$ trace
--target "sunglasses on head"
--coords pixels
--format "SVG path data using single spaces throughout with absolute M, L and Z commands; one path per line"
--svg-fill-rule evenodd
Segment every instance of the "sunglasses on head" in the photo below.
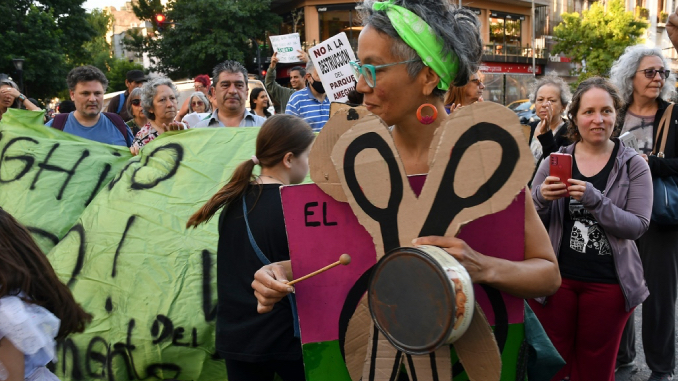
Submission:
M 659 74 L 661 79 L 666 79 L 670 74 L 670 70 L 658 69 L 646 69 L 642 70 L 638 70 L 638 72 L 644 72 L 645 77 L 649 79 L 653 79 L 658 72 Z
M 131 104 L 135 106 L 139 106 L 141 101 L 139 100 L 141 99 L 133 99 L 132 101 L 131 99 Z

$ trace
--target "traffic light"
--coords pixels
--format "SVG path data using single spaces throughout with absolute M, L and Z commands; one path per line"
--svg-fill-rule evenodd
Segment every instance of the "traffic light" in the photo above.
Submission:
M 263 79 L 266 75 L 267 71 L 265 70 L 261 70 L 260 73 L 260 74 Z
M 155 15 L 156 27 L 159 32 L 162 31 L 166 22 L 166 17 L 164 14 L 160 13 L 159 13 Z

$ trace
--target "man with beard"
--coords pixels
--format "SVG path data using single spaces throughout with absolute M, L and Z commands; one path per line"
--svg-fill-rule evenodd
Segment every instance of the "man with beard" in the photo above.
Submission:
M 305 86 L 305 69 L 300 66 L 293 66 L 289 71 L 290 84 L 291 88 L 284 87 L 277 83 L 275 80 L 277 74 L 276 67 L 278 62 L 277 53 L 276 51 L 271 58 L 271 62 L 265 77 L 265 87 L 272 100 L 276 105 L 276 112 L 284 113 L 288 102 L 291 95 L 296 91 L 302 90 Z M 298 59 L 304 62 L 308 62 L 308 57 L 304 51 L 299 51 Z
M 133 138 L 131 132 L 118 114 L 102 112 L 104 102 L 103 97 L 109 82 L 102 71 L 93 66 L 88 65 L 74 68 L 68 73 L 67 82 L 71 99 L 75 105 L 75 111 L 67 114 L 59 114 L 46 125 L 77 136 L 103 143 L 130 147 Z
M 216 102 L 218 108 L 207 118 L 197 123 L 195 128 L 206 127 L 256 127 L 260 126 L 265 122 L 264 118 L 249 112 L 246 108 L 246 102 L 248 98 L 248 80 L 247 71 L 243 65 L 236 61 L 227 60 L 215 67 L 213 71 L 212 87 Z
M 302 118 L 312 127 L 313 131 L 320 131 L 329 118 L 330 102 L 326 94 L 322 83 L 312 62 L 309 60 L 306 66 L 306 79 L 307 87 L 294 93 L 290 98 L 285 111 L 286 114 L 294 115 Z

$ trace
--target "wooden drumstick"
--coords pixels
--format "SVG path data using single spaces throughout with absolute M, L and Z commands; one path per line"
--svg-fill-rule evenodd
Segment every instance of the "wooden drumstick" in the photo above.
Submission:
M 350 255 L 346 254 L 342 254 L 337 262 L 331 264 L 313 272 L 287 283 L 287 285 L 293 285 L 296 283 L 314 276 L 330 269 L 338 265 L 347 265 L 350 263 L 351 259 Z

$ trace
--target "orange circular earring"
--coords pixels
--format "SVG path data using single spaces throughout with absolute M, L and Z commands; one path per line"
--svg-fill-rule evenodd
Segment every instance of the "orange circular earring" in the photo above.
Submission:
M 417 110 L 416 116 L 420 123 L 427 125 L 433 123 L 436 119 L 438 115 L 438 112 L 435 106 L 429 103 L 425 103 L 420 106 Z M 433 110 L 433 114 L 431 115 L 424 115 L 422 116 L 421 112 L 424 107 L 429 107 Z

